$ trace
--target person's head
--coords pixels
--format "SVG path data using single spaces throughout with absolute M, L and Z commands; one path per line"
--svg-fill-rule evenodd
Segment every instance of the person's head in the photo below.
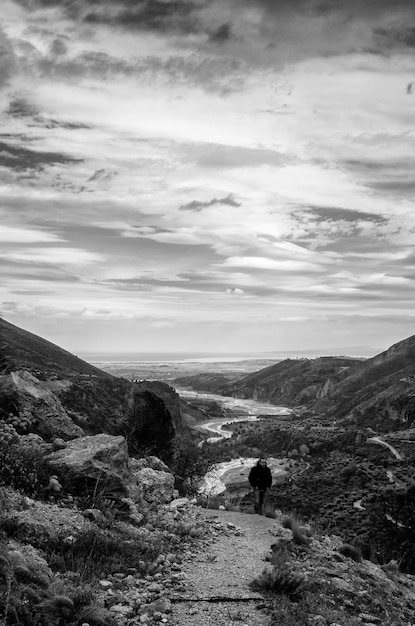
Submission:
M 267 465 L 267 459 L 264 457 L 260 457 L 258 461 L 257 462 L 257 466 L 264 467 L 268 466 Z

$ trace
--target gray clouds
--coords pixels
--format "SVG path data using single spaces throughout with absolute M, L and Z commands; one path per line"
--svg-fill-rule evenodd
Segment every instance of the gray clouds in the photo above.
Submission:
M 229 195 L 222 198 L 214 198 L 210 200 L 206 201 L 200 201 L 194 200 L 186 204 L 180 206 L 179 209 L 183 211 L 193 211 L 198 212 L 203 210 L 203 209 L 217 205 L 227 205 L 233 207 L 240 207 L 243 205 L 234 199 L 233 194 L 229 194 Z
M 57 164 L 64 165 L 70 165 L 82 162 L 82 159 L 77 159 L 62 153 L 56 152 L 38 151 L 27 148 L 26 147 L 0 141 L 0 167 L 3 167 L 18 171 L 34 169 L 35 170 L 41 170 L 47 166 L 52 166 Z

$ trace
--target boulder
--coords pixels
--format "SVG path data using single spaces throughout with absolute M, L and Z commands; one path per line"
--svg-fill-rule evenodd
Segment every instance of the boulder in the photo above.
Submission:
M 155 502 L 166 503 L 171 501 L 174 496 L 174 478 L 164 463 L 155 457 L 148 457 L 144 459 L 129 459 L 126 440 L 123 436 L 114 436 L 106 434 L 77 438 L 67 443 L 64 449 L 57 450 L 45 457 L 52 472 L 57 474 L 65 489 L 76 495 L 89 495 L 96 499 L 100 497 L 111 499 L 122 505 L 126 498 L 135 503 L 144 500 L 149 503 Z
M 30 373 L 23 371 L 14 371 L 9 374 L 0 377 L 0 405 L 2 409 L 26 424 L 26 428 L 42 437 L 45 441 L 51 441 L 57 437 L 67 440 L 84 435 L 82 429 L 74 423 L 65 410 L 61 402 L 43 383 Z
M 170 472 L 168 466 L 156 456 L 148 456 L 141 458 L 131 458 L 129 461 L 129 466 L 131 470 L 135 471 L 135 472 L 145 468 L 150 468 L 156 471 Z
M 14 537 L 26 544 L 31 544 L 38 548 L 44 548 L 52 541 L 63 540 L 67 537 L 75 537 L 86 530 L 90 527 L 90 522 L 79 512 L 73 509 L 62 508 L 56 504 L 50 504 L 38 501 L 34 501 L 30 508 L 4 514 L 3 521 L 9 533 L 13 530 Z
M 138 488 L 138 491 L 143 499 L 148 503 L 168 503 L 172 501 L 174 497 L 174 475 L 165 471 L 157 471 L 148 467 L 134 472 L 132 477 Z
M 111 498 L 125 497 L 129 495 L 127 486 L 130 481 L 130 472 L 128 468 L 128 456 L 126 440 L 123 436 L 115 436 L 104 434 L 82 437 L 68 442 L 65 448 L 56 451 L 47 456 L 47 461 L 53 472 L 57 474 L 68 491 L 78 495 L 87 494 Z

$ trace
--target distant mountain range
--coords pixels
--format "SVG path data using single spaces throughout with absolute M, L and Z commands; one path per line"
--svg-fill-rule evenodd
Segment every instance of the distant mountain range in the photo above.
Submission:
M 345 420 L 383 430 L 406 428 L 415 421 L 415 336 L 411 336 L 370 359 L 354 359 L 350 357 L 321 357 L 313 359 L 287 359 L 254 373 L 238 378 L 216 374 L 181 377 L 174 380 L 172 384 L 197 390 L 242 398 L 250 398 L 263 402 L 305 409 L 331 417 L 334 421 Z

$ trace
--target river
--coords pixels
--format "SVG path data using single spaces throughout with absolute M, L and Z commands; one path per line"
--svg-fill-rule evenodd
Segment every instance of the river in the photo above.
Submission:
M 226 410 L 231 411 L 235 416 L 255 417 L 261 415 L 281 415 L 289 416 L 293 411 L 286 407 L 277 406 L 270 404 L 249 399 L 243 399 L 202 392 L 198 392 L 186 389 L 175 388 L 175 391 L 185 400 L 209 400 L 218 403 Z
M 198 399 L 214 401 L 223 408 L 233 413 L 228 418 L 214 419 L 200 425 L 200 427 L 216 435 L 206 440 L 210 442 L 216 442 L 222 439 L 232 437 L 233 433 L 222 428 L 227 424 L 240 421 L 256 421 L 260 415 L 288 416 L 293 412 L 288 408 L 262 403 L 247 399 L 241 399 L 213 394 L 176 389 L 177 393 L 185 400 Z M 230 461 L 216 464 L 212 470 L 207 473 L 200 489 L 201 493 L 207 496 L 214 496 L 224 492 L 229 484 L 239 483 L 246 486 L 246 493 L 250 490 L 248 479 L 249 472 L 252 466 L 257 462 L 258 458 L 238 458 Z M 273 477 L 286 472 L 290 461 L 286 459 L 279 459 L 267 456 L 268 463 Z

